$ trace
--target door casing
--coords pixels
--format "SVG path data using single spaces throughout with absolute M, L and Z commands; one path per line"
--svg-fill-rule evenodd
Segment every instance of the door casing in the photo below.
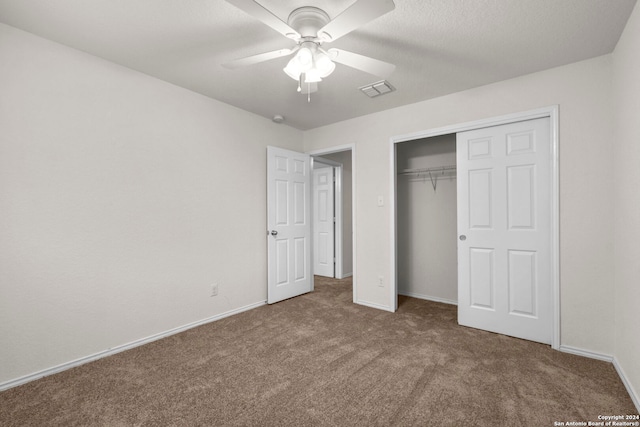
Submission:
M 552 334 L 551 347 L 557 350 L 560 348 L 560 286 L 559 263 L 559 165 L 558 161 L 559 123 L 559 108 L 557 104 L 553 106 L 469 122 L 431 129 L 409 134 L 392 137 L 390 141 L 390 198 L 392 202 L 390 216 L 391 221 L 390 230 L 391 253 L 389 297 L 391 302 L 392 311 L 397 310 L 398 303 L 397 274 L 397 178 L 396 152 L 397 144 L 413 140 L 455 133 L 527 120 L 548 117 L 550 121 L 551 138 L 550 145 L 550 161 L 551 201 L 550 205 L 551 225 L 551 265 L 553 317 L 552 322 Z

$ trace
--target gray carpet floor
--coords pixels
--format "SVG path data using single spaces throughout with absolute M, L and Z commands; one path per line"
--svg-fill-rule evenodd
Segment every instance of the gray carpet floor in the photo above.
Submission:
M 554 426 L 554 422 L 597 421 L 598 415 L 635 414 L 636 410 L 612 364 L 559 352 L 539 344 L 456 325 L 456 307 L 400 296 L 397 314 L 352 304 L 351 281 L 318 279 L 313 293 L 242 313 L 0 393 L 0 426 L 454 426 Z

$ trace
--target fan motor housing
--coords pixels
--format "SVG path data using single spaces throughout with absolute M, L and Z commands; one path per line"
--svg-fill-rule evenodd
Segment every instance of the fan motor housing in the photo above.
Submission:
M 316 38 L 318 35 L 318 31 L 331 21 L 328 14 L 322 10 L 318 8 L 310 6 L 306 6 L 293 10 L 288 18 L 287 24 L 294 29 L 304 38 Z

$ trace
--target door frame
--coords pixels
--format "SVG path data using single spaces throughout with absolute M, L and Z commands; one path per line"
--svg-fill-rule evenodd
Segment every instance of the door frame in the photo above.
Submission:
M 357 304 L 357 274 L 356 257 L 357 251 L 356 226 L 357 226 L 356 215 L 356 148 L 355 144 L 347 144 L 343 145 L 335 146 L 319 149 L 306 152 L 312 158 L 335 153 L 339 152 L 350 151 L 351 153 L 351 167 L 352 175 L 351 179 L 352 195 L 352 213 L 351 217 L 352 227 L 352 282 L 353 302 Z M 339 233 L 342 234 L 342 226 Z M 342 235 L 339 236 L 342 242 Z M 340 254 L 342 255 L 342 250 L 340 250 Z M 342 180 L 340 183 L 342 188 Z M 340 189 L 341 195 L 342 193 L 342 189 Z M 342 265 L 342 260 L 339 261 Z
M 334 193 L 333 191 L 334 199 L 333 201 L 335 222 L 334 223 L 334 249 L 333 254 L 335 259 L 334 266 L 334 278 L 343 279 L 342 246 L 342 233 L 343 227 L 342 204 L 342 172 L 343 164 L 317 156 L 311 155 L 312 183 L 311 182 L 312 204 L 312 244 L 314 233 L 313 227 L 315 223 L 313 218 L 314 208 L 313 204 L 315 192 L 315 182 L 313 179 L 313 172 L 317 163 L 333 168 L 334 174 Z M 312 261 L 315 265 L 315 252 L 312 251 Z
M 559 108 L 557 104 L 552 106 L 500 116 L 435 128 L 404 135 L 395 136 L 390 139 L 390 199 L 392 203 L 390 215 L 391 223 L 391 244 L 390 289 L 392 305 L 392 311 L 396 311 L 398 306 L 397 251 L 397 144 L 414 140 L 511 123 L 540 118 L 550 118 L 551 204 L 551 258 L 552 304 L 553 319 L 551 347 L 557 351 L 560 347 L 560 284 L 559 219 L 559 160 L 558 156 L 559 130 Z

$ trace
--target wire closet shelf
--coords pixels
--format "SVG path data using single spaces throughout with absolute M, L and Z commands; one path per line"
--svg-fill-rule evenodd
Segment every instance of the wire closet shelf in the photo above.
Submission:
M 455 179 L 457 170 L 456 165 L 448 165 L 446 166 L 442 166 L 426 168 L 410 169 L 406 169 L 399 172 L 399 175 L 407 176 L 411 176 L 417 178 L 421 178 L 425 181 L 427 177 L 430 180 L 435 192 L 437 185 L 437 181 L 442 178 Z

